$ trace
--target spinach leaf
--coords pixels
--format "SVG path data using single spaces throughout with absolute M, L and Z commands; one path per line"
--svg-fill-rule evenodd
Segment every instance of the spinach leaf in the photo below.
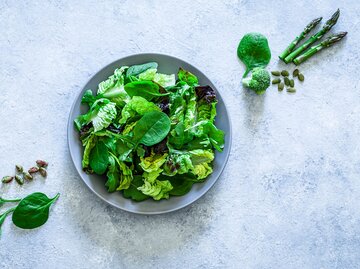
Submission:
M 92 150 L 90 154 L 90 161 L 89 161 L 91 169 L 97 174 L 101 175 L 106 171 L 109 161 L 109 154 L 108 149 L 103 141 L 99 141 Z
M 195 75 L 188 71 L 180 67 L 178 73 L 178 79 L 185 82 L 189 85 L 191 86 L 198 85 L 198 79 Z
M 237 49 L 237 54 L 239 58 L 246 66 L 246 70 L 243 76 L 244 77 L 253 69 L 256 67 L 262 67 L 262 68 L 266 67 L 270 60 L 271 54 L 269 46 L 266 37 L 259 33 L 248 33 L 242 38 Z
M 136 124 L 133 130 L 134 135 L 133 139 L 138 144 L 140 143 L 146 146 L 151 146 L 156 144 L 162 141 L 166 137 L 170 130 L 171 123 L 169 117 L 165 113 L 157 111 L 152 111 L 144 114 L 144 115 Z
M 180 196 L 184 195 L 190 191 L 196 179 L 194 175 L 188 174 L 182 174 L 184 175 L 168 176 L 163 176 L 159 177 L 159 180 L 169 180 L 173 188 L 170 192 L 170 195 L 179 196 Z
M 151 62 L 147 63 L 139 65 L 135 65 L 131 66 L 127 69 L 126 76 L 128 78 L 133 76 L 137 76 L 141 73 L 142 73 L 151 68 L 153 69 L 153 68 L 157 69 L 158 65 L 156 62 Z
M 144 98 L 149 101 L 155 97 L 164 96 L 168 95 L 170 93 L 159 93 L 159 86 L 155 83 L 151 81 L 134 81 L 125 85 L 125 90 L 130 97 L 136 96 L 140 96 Z
M 126 198 L 131 198 L 131 199 L 139 202 L 145 200 L 149 198 L 150 197 L 144 194 L 140 191 L 137 188 L 143 185 L 143 183 L 142 176 L 138 175 L 136 176 L 134 176 L 129 188 L 123 190 L 123 196 Z
M 14 224 L 18 227 L 25 229 L 31 229 L 36 228 L 42 225 L 47 221 L 49 214 L 49 209 L 52 204 L 57 200 L 60 195 L 59 193 L 53 198 L 48 198 L 44 193 L 36 192 L 22 199 L 14 211 L 12 216 L 12 220 Z

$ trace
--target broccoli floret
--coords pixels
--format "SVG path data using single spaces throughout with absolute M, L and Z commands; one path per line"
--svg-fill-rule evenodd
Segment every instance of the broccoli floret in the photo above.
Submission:
M 249 78 L 244 78 L 242 81 L 243 85 L 253 90 L 258 94 L 263 94 L 270 85 L 270 75 L 268 71 L 262 68 L 258 67 L 259 68 L 254 68 L 252 71 L 252 76 Z

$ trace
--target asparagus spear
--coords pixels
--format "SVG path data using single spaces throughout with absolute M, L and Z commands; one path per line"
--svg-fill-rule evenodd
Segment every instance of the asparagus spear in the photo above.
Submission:
M 294 49 L 299 42 L 306 37 L 306 35 L 322 20 L 322 16 L 311 21 L 304 29 L 299 36 L 296 37 L 290 44 L 281 54 L 279 57 L 282 60 L 284 60 L 286 56 L 290 54 Z
M 321 30 L 317 33 L 309 38 L 306 42 L 297 49 L 291 53 L 284 59 L 285 63 L 288 63 L 292 61 L 312 44 L 323 37 L 336 23 L 338 19 L 340 14 L 339 8 L 325 24 Z
M 346 36 L 347 32 L 341 32 L 334 35 L 330 36 L 319 44 L 315 46 L 312 47 L 303 54 L 296 58 L 295 58 L 293 62 L 297 65 L 298 65 L 310 58 L 313 55 L 319 51 L 323 49 L 331 46 L 335 43 L 339 41 L 344 37 Z

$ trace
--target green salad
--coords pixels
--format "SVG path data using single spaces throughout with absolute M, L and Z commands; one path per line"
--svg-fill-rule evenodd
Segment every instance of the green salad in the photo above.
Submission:
M 89 88 L 82 97 L 82 103 L 88 105 L 88 112 L 75 118 L 75 125 L 79 132 L 81 141 L 84 147 L 82 166 L 84 171 L 101 175 L 106 175 L 104 183 L 109 192 L 120 191 L 124 197 L 139 201 L 151 198 L 155 200 L 168 199 L 171 195 L 178 196 L 183 195 L 190 191 L 194 183 L 203 182 L 213 171 L 214 150 L 222 151 L 224 144 L 224 132 L 218 129 L 214 124 L 217 100 L 215 92 L 210 86 L 199 86 L 197 77 L 188 71 L 180 68 L 176 78 L 175 74 L 162 74 L 157 72 L 158 63 L 150 62 L 141 65 L 123 66 L 115 70 L 113 75 L 98 85 L 96 96 Z

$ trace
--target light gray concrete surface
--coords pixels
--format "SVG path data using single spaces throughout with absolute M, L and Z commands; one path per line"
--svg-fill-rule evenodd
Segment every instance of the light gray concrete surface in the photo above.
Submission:
M 19 188 L 15 183 L 0 189 L 1 194 L 7 197 L 19 197 L 34 191 L 42 191 L 52 196 L 61 191 L 61 197 L 51 210 L 49 221 L 38 230 L 18 230 L 8 218 L 3 225 L 0 243 L 0 268 L 254 268 L 360 268 L 360 162 L 359 23 L 360 5 L 358 1 L 235 1 L 124 1 L 1 1 L 0 6 L 0 120 L 1 175 L 13 173 L 13 164 L 20 163 L 28 167 L 39 157 L 50 161 L 48 179 L 39 178 Z M 71 162 L 66 140 L 66 125 L 71 104 L 85 82 L 104 65 L 123 56 L 141 52 L 159 52 L 177 56 L 197 66 L 214 81 L 228 105 L 234 130 L 233 148 L 227 168 L 212 190 L 196 203 L 178 212 L 159 216 L 139 216 L 111 208 L 89 191 L 77 175 Z M 322 16 L 326 20 L 337 8 L 341 8 L 341 17 L 332 32 L 346 30 L 350 33 L 345 41 L 321 53 L 301 66 L 306 79 L 295 94 L 279 93 L 273 86 L 262 97 L 242 88 L 240 80 L 245 67 L 236 58 L 237 41 L 247 32 L 260 31 L 268 37 L 273 54 L 270 69 L 280 69 L 284 67 L 276 57 L 311 18 Z

